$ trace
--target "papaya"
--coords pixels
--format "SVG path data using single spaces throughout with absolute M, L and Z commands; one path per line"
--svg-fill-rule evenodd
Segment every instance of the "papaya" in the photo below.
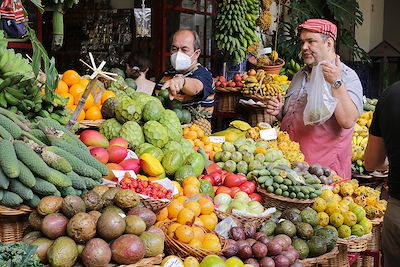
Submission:
M 164 169 L 160 162 L 157 158 L 152 155 L 148 153 L 145 153 L 140 156 L 141 166 L 143 170 L 147 175 L 155 177 L 163 174 L 164 173 Z
M 192 166 L 188 165 L 184 165 L 180 167 L 179 167 L 175 173 L 174 176 L 174 180 L 178 182 L 180 184 L 182 184 L 185 178 L 189 176 L 193 176 L 198 177 L 194 175 L 194 172 Z
M 192 167 L 194 174 L 195 178 L 196 177 L 200 176 L 203 172 L 205 165 L 204 159 L 202 155 L 200 153 L 194 152 L 189 155 L 186 160 L 186 163 Z
M 173 175 L 180 166 L 182 165 L 183 161 L 183 156 L 181 152 L 176 150 L 172 150 L 172 151 L 167 152 L 164 156 L 162 160 L 162 165 L 164 168 L 167 175 Z

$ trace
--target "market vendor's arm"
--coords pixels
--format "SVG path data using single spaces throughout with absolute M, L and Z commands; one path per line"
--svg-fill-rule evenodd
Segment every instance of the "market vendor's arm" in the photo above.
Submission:
M 192 78 L 180 76 L 177 76 L 165 82 L 161 89 L 168 89 L 170 93 L 170 96 L 174 96 L 178 94 L 180 92 L 184 94 L 189 96 L 193 96 L 199 94 L 203 89 L 203 83 L 199 80 L 195 78 Z
M 360 115 L 359 110 L 353 100 L 349 95 L 349 91 L 342 79 L 341 70 L 341 63 L 338 55 L 337 57 L 336 55 L 335 64 L 327 63 L 322 63 L 323 69 L 324 78 L 328 83 L 333 85 L 337 81 L 342 81 L 341 85 L 336 88 L 332 88 L 332 94 L 337 100 L 337 105 L 335 111 L 335 117 L 339 125 L 343 128 L 348 129 L 353 127 L 357 119 Z
M 386 151 L 384 141 L 382 137 L 375 136 L 371 134 L 370 134 L 368 138 L 368 142 L 366 150 L 364 156 L 364 165 L 367 171 L 382 170 L 387 170 L 388 168 L 388 162 L 386 156 Z

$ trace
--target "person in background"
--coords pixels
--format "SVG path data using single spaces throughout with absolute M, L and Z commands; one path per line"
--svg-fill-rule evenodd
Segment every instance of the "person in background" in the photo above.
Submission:
M 151 66 L 151 62 L 148 57 L 140 53 L 131 53 L 128 58 L 126 72 L 128 77 L 132 78 L 135 82 L 137 86 L 137 92 L 143 92 L 151 96 L 155 87 L 156 83 L 146 78 L 146 74 Z
M 328 21 L 321 19 L 310 19 L 299 25 L 301 54 L 305 64 L 304 68 L 295 74 L 283 102 L 282 96 L 273 97 L 267 104 L 267 112 L 281 120 L 281 130 L 288 132 L 291 139 L 299 143 L 306 160 L 309 164 L 316 164 L 333 169 L 338 175 L 344 178 L 351 178 L 352 133 L 356 121 L 362 111 L 362 97 L 363 91 L 361 83 L 355 71 L 341 62 L 339 57 L 335 52 L 335 43 L 337 35 L 337 26 Z M 312 67 L 323 61 L 322 66 L 325 81 L 331 85 L 332 95 L 338 101 L 332 117 L 321 125 L 304 125 L 303 114 L 307 101 L 307 91 L 309 87 L 309 81 Z
M 193 107 L 204 113 L 207 119 L 210 119 L 212 114 L 214 102 L 214 92 L 212 75 L 210 71 L 198 62 L 201 53 L 200 44 L 200 39 L 197 33 L 194 31 L 186 29 L 180 29 L 173 35 L 170 52 L 171 54 L 170 59 L 173 70 L 166 71 L 163 77 L 157 87 L 162 90 L 168 90 L 170 99 L 176 99 L 182 102 L 184 107 Z
M 368 171 L 389 169 L 388 178 L 388 190 L 389 196 L 387 209 L 385 213 L 382 230 L 382 237 L 383 267 L 392 267 L 399 266 L 400 258 L 400 238 L 400 163 L 400 126 L 398 123 L 400 120 L 400 105 L 398 104 L 400 100 L 400 80 L 384 90 L 378 101 L 373 117 L 369 132 L 368 142 L 364 156 L 364 163 L 365 167 Z

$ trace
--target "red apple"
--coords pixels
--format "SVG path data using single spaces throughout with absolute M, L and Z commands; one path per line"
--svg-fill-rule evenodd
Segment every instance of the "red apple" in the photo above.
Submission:
M 87 146 L 91 146 L 107 148 L 109 145 L 109 143 L 107 139 L 99 132 L 95 130 L 84 130 L 80 135 L 80 140 Z
M 110 139 L 109 146 L 119 146 L 124 148 L 127 149 L 129 144 L 124 138 L 120 137 L 116 137 L 111 140 Z
M 124 168 L 124 170 L 133 170 L 137 175 L 140 171 L 140 167 L 141 168 L 140 164 L 140 160 L 138 159 L 127 159 L 122 161 L 118 164 Z
M 215 84 L 216 87 L 220 87 L 221 86 L 221 82 L 219 81 L 218 80 Z
M 236 81 L 236 86 L 241 88 L 245 86 L 244 85 L 241 81 L 237 82 Z
M 237 73 L 237 74 L 234 75 L 233 80 L 233 81 L 237 83 L 242 81 L 241 75 Z
M 108 151 L 109 157 L 109 162 L 112 163 L 119 163 L 125 159 L 128 153 L 128 151 L 126 148 L 119 146 L 113 145 L 115 146 L 110 146 L 107 151 Z
M 220 76 L 219 79 L 219 80 L 221 83 L 226 82 L 226 80 L 224 76 Z
M 221 82 L 221 87 L 227 87 L 227 83 L 228 82 L 225 81 Z
M 229 87 L 236 87 L 236 83 L 234 81 L 230 81 L 228 84 Z
M 106 149 L 102 147 L 94 147 L 90 149 L 90 154 L 96 159 L 102 163 L 107 163 L 109 159 L 109 155 Z

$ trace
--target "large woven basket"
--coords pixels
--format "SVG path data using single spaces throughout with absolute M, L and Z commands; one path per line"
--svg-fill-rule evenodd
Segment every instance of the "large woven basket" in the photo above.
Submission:
M 300 261 L 304 267 L 320 266 L 327 267 L 333 266 L 334 265 L 329 265 L 329 261 L 337 257 L 337 256 L 339 252 L 337 245 L 331 251 L 318 257 L 311 258 L 307 258 Z
M 347 250 L 347 246 L 343 244 L 337 244 L 338 252 L 337 256 L 329 260 L 328 263 L 327 267 L 329 266 L 342 267 L 349 267 L 349 263 Z
M 126 265 L 120 265 L 117 267 L 144 267 L 157 266 L 162 263 L 163 257 L 165 255 L 161 254 L 154 257 L 146 258 L 144 258 L 138 262 L 134 264 Z
M 258 123 L 263 122 L 273 125 L 276 120 L 277 120 L 275 116 L 270 115 L 265 107 L 246 107 L 245 105 L 245 110 L 247 114 L 249 124 L 254 127 L 257 126 Z
M 372 232 L 372 237 L 370 242 L 368 242 L 367 249 L 367 250 L 376 251 L 380 251 L 381 249 L 381 233 L 382 227 L 383 217 L 375 219 L 371 221 L 373 225 Z M 373 267 L 374 265 L 374 258 L 370 256 L 363 256 L 361 260 L 362 264 L 362 266 L 367 267 Z
M 237 112 L 238 106 L 239 101 L 241 97 L 241 93 L 236 91 L 221 90 L 225 88 L 221 88 L 216 90 L 215 105 L 215 110 L 218 112 L 234 113 Z
M 249 224 L 255 225 L 257 229 L 258 228 L 271 217 L 270 215 L 262 217 L 250 216 L 242 216 L 235 214 L 228 213 L 217 210 L 214 210 L 215 213 L 220 220 L 222 220 L 229 217 L 237 219 L 240 223 L 244 225 Z
M 207 250 L 194 248 L 184 243 L 169 237 L 167 233 L 169 225 L 175 222 L 165 222 L 161 224 L 160 223 L 159 227 L 165 234 L 166 237 L 165 242 L 166 247 L 165 248 L 167 252 L 171 255 L 177 256 L 181 258 L 185 258 L 189 256 L 193 256 L 201 263 L 202 259 L 211 254 L 220 256 L 224 250 L 224 245 L 223 246 L 221 252 L 212 252 Z M 215 233 L 205 228 L 201 227 L 206 233 Z M 221 244 L 226 244 L 221 238 Z
M 140 197 L 140 201 L 143 206 L 151 210 L 155 213 L 168 206 L 172 202 L 170 201 L 161 200 L 159 199 L 145 198 L 141 196 Z
M 354 253 L 361 252 L 367 250 L 368 246 L 368 244 L 370 241 L 372 237 L 371 233 L 362 237 L 352 237 L 344 239 L 343 238 L 339 238 L 337 242 L 337 243 L 346 245 L 347 247 L 347 251 L 350 253 Z
M 315 199 L 302 200 L 285 197 L 273 194 L 274 193 L 269 193 L 265 190 L 260 187 L 257 187 L 257 192 L 262 196 L 263 200 L 263 205 L 268 208 L 273 207 L 277 208 L 279 210 L 285 210 L 289 208 L 296 208 L 300 210 L 302 210 L 310 206 L 314 203 Z
M 28 217 L 32 210 L 29 206 L 21 206 L 17 209 L 13 209 L 0 205 L 0 243 L 9 244 L 20 242 L 22 239 L 24 231 L 28 226 Z

